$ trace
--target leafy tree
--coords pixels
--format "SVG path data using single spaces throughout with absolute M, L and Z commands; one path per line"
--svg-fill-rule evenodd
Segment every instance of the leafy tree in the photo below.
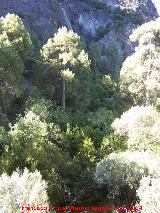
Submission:
M 134 98 L 135 103 L 146 103 L 147 106 L 151 104 L 157 104 L 157 100 L 159 97 L 159 68 L 160 64 L 159 63 L 160 54 L 159 47 L 159 35 L 160 29 L 159 27 L 160 19 L 156 19 L 137 28 L 129 38 L 133 41 L 137 41 L 139 44 L 134 54 L 128 57 L 124 63 L 120 73 L 121 77 L 122 88 L 130 93 Z
M 94 113 L 92 113 L 92 112 L 88 114 L 88 120 L 91 126 L 99 128 L 100 130 L 107 134 L 109 132 L 111 124 L 112 123 L 114 118 L 113 119 L 113 114 L 111 110 L 107 110 L 104 108 L 100 108 Z
M 23 61 L 24 62 L 31 56 L 32 52 L 32 44 L 29 33 L 27 31 L 21 19 L 21 18 L 14 14 L 8 14 L 0 20 L 1 31 L 0 29 L 1 32 L 6 32 L 8 39 L 15 50 L 16 50 Z
M 5 127 L 0 126 L 0 158 L 2 154 L 3 154 L 6 143 L 8 139 L 8 136 L 7 131 L 3 128 Z
M 0 80 L 0 84 L 1 104 L 3 111 L 7 111 L 11 100 L 14 96 L 19 97 L 22 95 L 23 89 L 23 76 L 26 64 L 26 62 L 31 55 L 32 53 L 32 45 L 29 34 L 28 33 L 21 19 L 17 16 L 13 14 L 9 14 L 4 17 L 1 18 L 0 23 L 0 72 L 1 76 Z M 7 96 L 8 98 L 5 97 Z
M 82 203 L 86 202 L 85 200 L 86 196 L 90 197 L 90 195 L 95 189 L 94 184 L 95 184 L 92 177 L 94 167 L 96 159 L 96 150 L 93 141 L 84 133 L 82 128 L 76 127 L 72 127 L 68 125 L 67 130 L 65 133 L 63 140 L 63 144 L 62 149 L 66 151 L 69 155 L 70 159 L 67 164 L 67 168 L 69 168 L 64 172 L 63 170 L 63 178 L 65 183 L 68 187 L 70 190 L 71 196 L 67 199 L 71 200 L 75 198 L 79 201 L 78 202 Z M 88 198 L 89 203 L 92 198 Z
M 112 111 L 115 116 L 119 116 L 120 114 L 126 110 L 131 107 L 132 101 L 131 97 L 125 92 L 120 90 L 119 84 L 112 79 L 109 75 L 103 75 L 99 73 L 95 73 L 97 74 L 94 74 L 93 79 L 91 86 L 92 96 L 91 95 L 90 111 L 96 111 L 100 108 L 106 108 L 106 110 L 112 110 Z
M 88 125 L 83 127 L 83 130 L 86 136 L 90 138 L 91 138 L 91 139 L 94 143 L 95 148 L 97 149 L 99 148 L 104 136 L 105 136 L 105 132 L 104 132 L 100 129 L 96 127 L 92 126 L 88 124 Z
M 148 176 L 142 178 L 141 182 L 140 180 L 140 185 L 138 189 L 137 190 L 137 194 L 140 200 L 140 205 L 143 206 L 143 210 L 145 213 L 149 211 L 147 210 L 150 209 L 153 211 L 158 213 L 160 205 L 159 207 L 159 203 L 160 199 L 159 196 L 159 192 L 160 174 L 160 166 L 159 155 L 155 155 L 153 159 L 152 160 L 148 159 L 150 162 L 150 171 Z
M 114 78 L 117 78 L 119 74 L 118 75 L 120 68 L 120 63 L 121 63 L 120 59 L 120 55 L 118 47 L 115 43 L 110 43 L 107 48 L 106 50 L 107 62 L 107 70 L 109 70 L 109 71 Z
M 43 149 L 42 148 L 46 143 L 47 145 L 47 134 L 48 136 L 47 127 L 47 123 L 40 121 L 40 118 L 36 114 L 31 111 L 28 111 L 25 116 L 24 119 L 22 116 L 17 119 L 17 123 L 10 129 L 9 133 L 10 139 L 11 137 L 10 142 L 8 140 L 8 145 L 10 145 L 9 149 L 8 150 L 6 145 L 6 151 L 4 154 L 4 163 L 5 161 L 5 157 L 10 159 L 11 160 L 10 158 L 12 158 L 11 164 L 10 164 L 5 168 L 7 172 L 12 172 L 12 167 L 16 168 L 18 165 L 20 169 L 23 169 L 25 164 L 25 166 L 30 165 L 32 169 L 35 169 L 38 162 L 34 161 L 33 160 L 33 159 L 38 157 L 39 149 Z M 17 156 L 19 160 L 20 159 L 21 159 L 19 163 L 17 161 Z M 31 148 L 32 146 L 32 152 L 30 152 Z M 16 162 L 18 163 L 16 166 Z
M 144 175 L 148 175 L 150 172 L 150 164 L 152 157 L 149 153 L 141 152 L 133 152 L 125 151 L 127 152 L 115 154 L 117 153 L 113 153 L 111 154 L 106 158 L 104 159 L 99 162 L 96 168 L 95 176 L 95 180 L 100 184 L 104 184 L 106 186 L 105 188 L 107 195 L 108 198 L 114 198 L 115 203 L 118 205 L 128 205 L 135 204 L 136 198 L 136 189 L 138 189 L 140 180 L 141 180 Z
M 85 94 L 88 87 L 87 83 L 88 83 L 87 79 L 89 78 L 90 66 L 90 62 L 87 55 L 82 48 L 80 38 L 77 34 L 72 31 L 68 31 L 67 28 L 63 27 L 64 28 L 59 29 L 57 33 L 54 37 L 49 39 L 46 45 L 43 46 L 42 50 L 42 54 L 44 58 L 44 60 L 51 68 L 53 70 L 61 75 L 63 84 L 62 91 L 62 106 L 65 110 L 65 86 L 67 81 L 72 80 L 73 80 L 73 84 L 70 88 L 70 92 L 72 97 L 78 96 L 78 101 L 77 106 L 79 102 L 79 101 L 83 100 L 84 94 Z M 78 92 L 79 91 L 81 91 L 81 93 Z
M 140 5 L 142 1 L 143 2 L 142 0 L 141 2 L 138 0 L 120 0 L 119 2 L 121 6 L 121 8 L 124 8 L 130 10 L 136 11 Z
M 85 138 L 83 141 L 83 142 L 80 146 L 78 155 L 77 155 L 79 159 L 81 159 L 85 163 L 89 162 L 89 164 L 91 163 L 92 165 L 95 161 L 95 154 L 96 152 L 93 141 L 89 138 Z
M 94 70 L 98 70 L 99 69 L 101 54 L 102 56 L 102 51 L 100 45 L 96 42 L 91 42 L 89 45 L 89 52 L 91 59 L 91 60 Z
M 73 127 L 68 126 L 66 131 L 65 136 L 66 137 L 65 142 L 66 150 L 69 151 L 71 157 L 73 158 L 78 154 L 79 150 L 80 147 L 84 140 L 85 140 L 86 136 L 81 128 L 75 127 L 71 128 Z
M 117 153 L 119 153 L 123 151 L 126 151 L 128 147 L 127 141 L 123 138 L 111 132 L 111 133 L 107 135 L 104 137 L 103 138 L 101 142 L 101 146 L 99 150 L 98 150 L 100 154 L 101 157 L 105 157 L 114 152 Z
M 106 24 L 106 26 L 99 26 L 96 31 L 96 39 L 97 41 L 103 38 L 110 30 L 110 24 Z
M 48 123 L 44 120 L 44 116 L 37 115 L 31 111 L 27 111 L 24 117 L 20 116 L 19 117 L 14 125 L 13 125 L 8 133 L 8 140 L 5 144 L 5 149 L 2 155 L 2 159 L 1 170 L 10 174 L 18 168 L 22 171 L 25 167 L 34 172 L 36 169 L 40 171 L 44 179 L 47 180 L 50 187 L 48 189 L 49 196 L 52 202 L 57 202 L 57 200 L 62 198 L 61 184 L 59 181 L 59 176 L 58 174 L 60 169 L 65 171 L 64 166 L 67 165 L 63 162 L 67 162 L 67 156 L 64 152 L 62 158 L 62 152 L 55 144 L 50 141 L 50 137 L 51 133 L 56 135 L 57 130 L 53 133 L 54 128 L 52 123 Z M 54 190 L 56 197 L 52 194 Z
M 39 116 L 41 121 L 46 122 L 48 123 L 52 121 L 52 114 L 55 107 L 55 103 L 52 102 L 52 101 L 40 96 L 38 92 L 36 91 L 35 90 L 36 94 L 30 94 L 30 95 L 27 100 L 25 104 L 25 111 L 27 112 L 31 111 L 37 115 L 38 116 Z
M 112 126 L 115 130 L 115 133 L 127 139 L 128 141 L 129 149 L 136 150 L 145 150 L 149 149 L 153 151 L 158 151 L 160 146 L 159 127 L 160 129 L 160 116 L 156 109 L 152 107 L 136 106 L 137 107 L 133 107 L 128 111 L 122 114 L 121 118 L 119 120 L 118 118 L 113 122 Z
M 91 99 L 91 107 L 90 111 L 94 111 L 99 109 L 98 108 L 106 107 L 108 109 L 113 109 L 112 105 L 112 101 L 114 94 L 116 91 L 116 84 L 109 75 L 107 75 L 95 74 L 93 80 L 91 90 L 93 95 L 93 99 Z M 110 108 L 108 107 L 111 106 Z
M 68 81 L 72 81 L 72 80 L 74 77 L 74 73 L 72 73 L 72 70 L 71 72 L 68 68 L 67 70 L 62 70 L 61 73 L 63 81 L 63 90 L 62 99 L 62 103 L 63 109 L 65 109 L 66 99 L 65 97 L 66 91 L 65 92 L 66 88 L 65 87 L 66 83 L 64 83 Z
M 21 205 L 38 205 L 41 203 L 46 206 L 48 205 L 47 184 L 42 178 L 40 172 L 36 171 L 34 173 L 30 173 L 26 168 L 23 173 L 22 173 L 15 171 L 11 176 L 5 175 L 7 174 L 2 174 L 0 178 L 0 209 L 2 213 L 3 211 L 10 212 L 15 212 L 23 206 Z
M 12 45 L 8 39 L 6 32 L 2 32 L 4 33 L 0 34 L 0 75 L 1 73 L 0 82 L 0 87 L 1 101 L 2 99 L 1 105 L 4 112 L 8 111 L 7 110 L 7 106 L 9 105 L 11 98 L 11 96 L 19 96 L 21 95 L 23 90 L 22 85 L 22 76 L 24 69 L 24 65 L 20 57 L 17 52 L 12 46 Z M 5 97 L 8 96 L 8 98 Z

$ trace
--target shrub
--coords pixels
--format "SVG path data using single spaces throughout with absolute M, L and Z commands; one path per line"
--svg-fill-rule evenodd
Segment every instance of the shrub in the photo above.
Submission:
M 41 175 L 40 172 L 36 171 L 34 173 L 30 173 L 26 168 L 23 173 L 15 172 L 10 176 L 3 174 L 0 178 L 0 211 L 2 212 L 6 210 L 8 212 L 14 212 L 23 205 L 26 204 L 30 205 L 34 205 L 42 203 L 44 205 L 48 203 L 48 198 L 46 190 L 47 185 L 45 181 L 43 180 Z
M 160 145 L 160 134 L 159 136 L 160 128 L 160 116 L 156 109 L 152 107 L 136 106 L 134 107 L 133 107 L 128 111 L 122 114 L 121 118 L 119 120 L 118 118 L 113 122 L 112 126 L 115 130 L 115 133 L 119 135 L 128 139 L 129 149 L 134 150 L 136 149 L 141 150 L 145 150 L 149 149 L 151 150 L 155 150 L 159 149 Z
M 155 213 L 158 213 L 160 208 L 160 178 L 158 177 L 154 178 L 150 176 L 142 178 L 142 179 L 140 183 L 140 187 L 138 188 L 137 193 L 140 199 L 140 205 L 143 206 L 143 211 L 144 213 L 148 213 L 150 210 Z
M 152 172 L 149 165 L 150 165 L 152 158 L 152 157 L 149 153 L 141 152 L 133 152 L 125 151 L 127 152 L 117 154 L 115 153 L 110 154 L 108 157 L 102 160 L 98 164 L 96 168 L 95 176 L 95 180 L 100 184 L 106 185 L 107 189 L 107 196 L 109 197 L 122 199 L 122 204 L 131 204 L 136 197 L 135 198 L 136 193 L 136 189 L 138 189 L 140 180 L 142 179 L 142 177 L 149 174 L 149 172 Z

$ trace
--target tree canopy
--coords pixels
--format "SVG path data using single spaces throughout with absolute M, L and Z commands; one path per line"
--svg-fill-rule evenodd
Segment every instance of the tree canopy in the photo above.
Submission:
M 160 144 L 159 70 L 160 66 L 160 19 L 156 19 L 135 29 L 130 38 L 136 45 L 135 52 L 126 58 L 121 69 L 122 54 L 117 43 L 110 43 L 107 47 L 100 42 L 94 41 L 80 37 L 76 32 L 60 26 L 56 33 L 44 44 L 39 44 L 38 37 L 29 34 L 21 18 L 13 14 L 9 14 L 0 19 L 0 162 L 0 209 L 7 207 L 10 212 L 15 212 L 21 203 L 37 204 L 41 203 L 49 205 L 63 206 L 67 208 L 71 205 L 79 206 L 106 205 L 116 208 L 120 206 L 143 205 L 145 212 L 154 205 L 154 212 L 158 213 L 156 209 L 159 208 L 159 184 L 160 166 L 159 162 Z M 142 5 L 137 1 L 122 1 L 121 6 L 131 7 L 135 5 L 135 10 Z M 129 13 L 116 7 L 115 12 L 128 17 Z M 108 65 L 103 66 L 105 59 Z M 93 4 L 104 4 L 99 2 Z
M 142 104 L 146 103 L 148 105 L 152 104 L 156 105 L 159 97 L 159 71 L 160 65 L 159 61 L 160 55 L 160 47 L 159 43 L 160 29 L 160 18 L 145 24 L 139 27 L 134 31 L 130 37 L 131 41 L 137 42 L 140 44 L 135 48 L 135 53 L 127 58 L 123 64 L 120 74 L 121 76 L 121 80 L 122 88 L 126 90 L 133 96 L 135 103 Z

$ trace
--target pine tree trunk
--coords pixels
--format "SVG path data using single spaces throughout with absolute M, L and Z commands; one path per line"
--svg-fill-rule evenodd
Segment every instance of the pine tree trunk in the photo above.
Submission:
M 62 94 L 62 107 L 65 112 L 65 80 L 66 79 L 62 78 L 63 83 Z

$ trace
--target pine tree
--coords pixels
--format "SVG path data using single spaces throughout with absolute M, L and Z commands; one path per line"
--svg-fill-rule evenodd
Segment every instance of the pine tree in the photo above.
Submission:
M 159 98 L 160 86 L 159 81 L 160 83 L 160 72 L 159 74 L 160 66 L 160 20 L 159 18 L 154 21 L 144 24 L 136 29 L 130 37 L 131 41 L 138 42 L 139 44 L 135 51 L 134 55 L 129 56 L 123 64 L 121 71 L 121 82 L 123 89 L 127 90 L 133 97 L 136 103 L 145 104 L 148 106 L 152 104 L 156 104 Z
M 75 80 L 74 81 L 74 85 L 73 87 L 71 87 L 72 90 L 77 89 L 77 91 L 71 91 L 72 95 L 76 96 L 73 93 L 78 91 L 83 93 L 84 96 L 86 94 L 82 92 L 85 90 L 83 89 L 87 88 L 87 85 L 83 86 L 86 81 L 88 74 L 90 70 L 90 62 L 88 58 L 88 56 L 82 48 L 82 46 L 80 38 L 77 34 L 72 31 L 68 31 L 67 28 L 63 27 L 62 28 L 58 30 L 57 34 L 54 35 L 54 37 L 49 39 L 47 43 L 47 44 L 44 45 L 42 49 L 42 53 L 45 63 L 49 65 L 52 70 L 52 71 L 56 72 L 61 76 L 62 80 L 62 105 L 63 109 L 65 109 L 66 97 L 65 98 L 66 92 L 66 82 Z M 79 100 L 80 99 L 82 98 L 81 94 L 75 94 L 80 96 Z M 76 87 L 73 89 L 74 86 Z

